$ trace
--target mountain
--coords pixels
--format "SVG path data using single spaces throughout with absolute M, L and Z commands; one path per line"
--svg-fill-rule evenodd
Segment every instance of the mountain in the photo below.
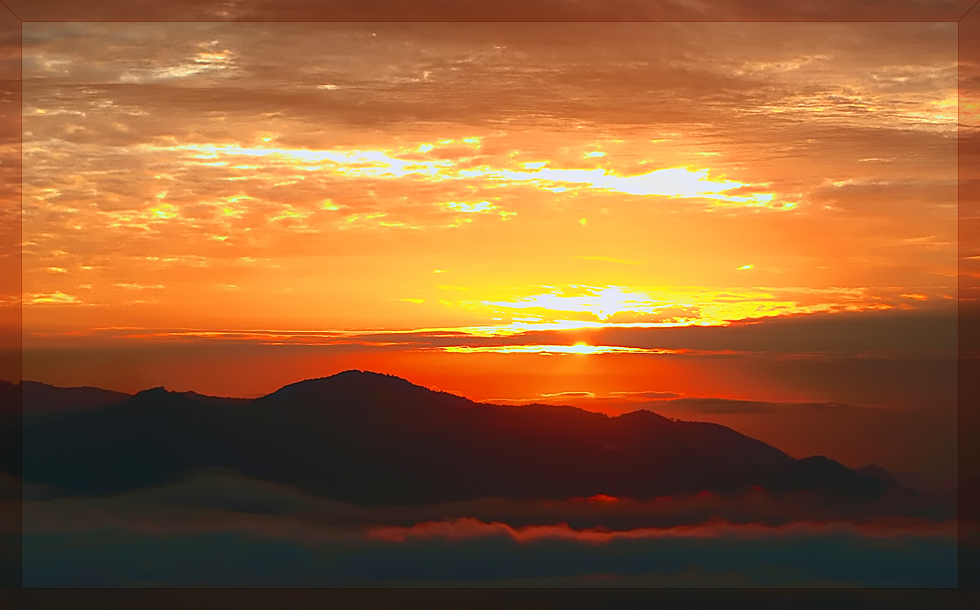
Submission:
M 246 398 L 219 397 L 204 395 L 191 391 L 186 391 L 184 392 L 180 392 L 179 394 L 198 401 L 219 404 L 237 405 L 246 404 L 252 401 L 252 399 Z
M 644 410 L 613 417 L 569 407 L 544 405 L 506 406 L 477 403 L 451 394 L 431 391 L 394 376 L 350 370 L 334 376 L 294 383 L 262 398 L 240 403 L 216 400 L 154 388 L 117 403 L 61 416 L 57 419 L 24 425 L 24 481 L 44 483 L 71 494 L 100 495 L 165 484 L 204 467 L 229 468 L 252 478 L 291 485 L 313 495 L 365 505 L 417 505 L 491 497 L 563 499 L 604 495 L 642 499 L 704 491 L 728 495 L 757 485 L 773 492 L 810 490 L 828 496 L 860 500 L 876 499 L 895 486 L 820 456 L 797 460 L 762 442 L 716 424 L 672 420 Z
M 98 408 L 121 402 L 131 397 L 129 394 L 92 387 L 74 387 L 64 388 L 33 381 L 24 381 L 20 384 L 22 393 L 23 414 L 25 421 L 35 422 L 53 418 L 62 415 L 79 411 Z
M 21 470 L 21 386 L 4 380 L 0 380 L 0 478 L 5 474 L 19 478 Z
M 880 480 L 891 486 L 899 486 L 898 482 L 888 470 L 875 464 L 870 464 L 861 468 L 857 469 L 857 472 Z

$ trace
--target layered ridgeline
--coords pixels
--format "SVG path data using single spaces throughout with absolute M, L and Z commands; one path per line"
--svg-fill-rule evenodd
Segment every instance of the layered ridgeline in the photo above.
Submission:
M 256 400 L 219 399 L 155 388 L 130 396 L 87 389 L 47 389 L 44 413 L 26 412 L 23 433 L 23 475 L 25 483 L 41 483 L 72 495 L 103 495 L 165 484 L 205 468 L 228 468 L 255 479 L 291 485 L 311 495 L 364 505 L 422 505 L 493 497 L 513 499 L 563 499 L 604 495 L 644 500 L 662 496 L 708 492 L 726 496 L 758 487 L 774 492 L 813 491 L 821 495 L 869 502 L 902 489 L 886 477 L 855 471 L 822 456 L 797 460 L 773 447 L 716 424 L 672 420 L 645 410 L 612 417 L 569 407 L 535 405 L 515 407 L 485 404 L 418 386 L 394 376 L 348 370 L 334 376 L 295 383 Z M 84 395 L 87 403 L 72 405 L 70 400 Z

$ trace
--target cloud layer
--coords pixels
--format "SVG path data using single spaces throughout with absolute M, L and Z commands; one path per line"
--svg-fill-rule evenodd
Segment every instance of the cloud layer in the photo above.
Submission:
M 327 500 L 315 500 L 290 489 L 217 472 L 172 485 L 103 499 L 42 499 L 45 490 L 30 485 L 24 511 L 25 582 L 33 586 L 386 586 L 482 585 L 487 586 L 710 586 L 947 586 L 955 576 L 955 526 L 940 516 L 875 518 L 874 510 L 852 522 L 833 517 L 834 509 L 805 498 L 750 497 L 727 501 L 714 497 L 669 498 L 643 504 L 606 498 L 572 499 L 567 502 L 508 502 L 493 500 L 425 507 L 361 508 Z

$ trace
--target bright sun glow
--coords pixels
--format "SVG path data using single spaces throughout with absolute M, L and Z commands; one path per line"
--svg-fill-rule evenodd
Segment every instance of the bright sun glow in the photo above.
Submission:
M 514 309 L 540 309 L 556 311 L 589 313 L 604 321 L 616 313 L 628 311 L 647 311 L 656 305 L 648 295 L 636 292 L 627 292 L 618 287 L 605 287 L 597 290 L 579 287 L 573 287 L 567 290 L 548 294 L 540 294 L 512 301 L 485 301 L 483 305 L 503 307 Z
M 832 289 L 824 290 L 761 288 L 722 291 L 692 288 L 670 288 L 628 289 L 616 286 L 605 287 L 569 285 L 522 297 L 505 300 L 463 301 L 462 305 L 473 308 L 484 308 L 510 319 L 510 323 L 498 327 L 501 331 L 560 330 L 613 326 L 628 327 L 667 327 L 697 325 L 728 325 L 731 321 L 827 311 L 853 311 L 891 308 L 888 304 L 869 302 L 863 291 L 850 289 Z
M 582 342 L 572 345 L 513 345 L 491 346 L 449 346 L 437 348 L 441 351 L 453 353 L 497 353 L 506 354 L 513 353 L 536 354 L 555 354 L 559 355 L 568 354 L 620 354 L 624 353 L 661 354 L 669 354 L 678 353 L 674 350 L 637 348 L 633 347 L 611 346 L 594 346 Z

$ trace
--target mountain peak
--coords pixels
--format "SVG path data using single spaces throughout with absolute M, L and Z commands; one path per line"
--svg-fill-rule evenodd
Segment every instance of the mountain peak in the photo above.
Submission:
M 321 379 L 328 379 L 332 378 L 341 379 L 359 379 L 375 381 L 380 379 L 397 380 L 401 382 L 410 383 L 405 379 L 395 375 L 364 370 L 356 369 L 349 369 Z
M 415 385 L 402 378 L 394 375 L 356 369 L 349 369 L 330 376 L 306 379 L 283 387 L 290 387 L 305 384 L 330 381 L 337 382 L 362 382 L 366 383 L 389 382 L 395 381 L 406 384 Z
M 641 418 L 652 421 L 672 421 L 672 420 L 654 411 L 647 409 L 637 409 L 637 410 L 619 414 L 615 417 L 626 418 Z
M 348 396 L 352 394 L 364 396 L 405 392 L 414 393 L 422 391 L 431 392 L 427 389 L 395 375 L 351 369 L 326 377 L 308 379 L 287 385 L 262 398 L 272 400 L 305 396 Z
M 873 463 L 856 470 L 860 473 L 880 480 L 890 485 L 899 485 L 898 481 L 894 478 L 888 470 Z

